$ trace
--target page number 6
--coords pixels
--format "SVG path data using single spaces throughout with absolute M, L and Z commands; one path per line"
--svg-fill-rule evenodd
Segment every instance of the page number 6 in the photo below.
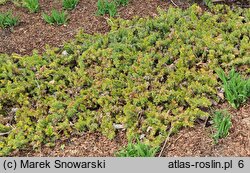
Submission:
M 244 166 L 244 161 L 243 160 L 239 160 L 238 162 L 238 166 L 239 168 L 243 168 Z

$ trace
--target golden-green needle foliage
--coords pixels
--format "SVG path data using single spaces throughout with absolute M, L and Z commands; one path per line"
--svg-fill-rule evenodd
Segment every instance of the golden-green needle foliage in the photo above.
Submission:
M 9 0 L 0 0 L 0 5 L 4 4 Z
M 4 54 L 0 55 L 0 115 L 2 126 L 11 127 L 3 120 L 9 116 L 13 116 L 11 129 L 7 128 L 9 134 L 0 136 L 0 155 L 7 155 L 10 151 L 29 146 L 39 148 L 41 144 L 52 145 L 56 139 L 83 131 L 99 131 L 110 138 L 114 137 L 117 131 L 113 124 L 122 124 L 126 130 L 127 136 L 129 140 L 135 136 L 143 134 L 146 143 L 156 146 L 162 142 L 168 134 L 170 128 L 173 133 L 181 127 L 192 126 L 195 119 L 209 115 L 205 110 L 212 105 L 212 101 L 219 101 L 217 95 L 218 77 L 214 70 L 219 67 L 226 68 L 245 66 L 249 65 L 250 49 L 249 45 L 250 31 L 250 9 L 237 9 L 233 11 L 228 7 L 219 5 L 212 8 L 212 12 L 203 12 L 199 7 L 195 5 L 186 10 L 171 8 L 166 12 L 162 10 L 156 18 L 136 18 L 132 20 L 110 19 L 111 31 L 105 34 L 99 34 L 91 35 L 80 33 L 76 36 L 75 40 L 61 48 L 49 49 L 41 55 L 23 56 L 15 55 L 9 56 Z

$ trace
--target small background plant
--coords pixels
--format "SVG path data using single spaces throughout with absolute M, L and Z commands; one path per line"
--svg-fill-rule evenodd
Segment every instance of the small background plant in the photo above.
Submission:
M 63 8 L 69 10 L 73 10 L 77 5 L 79 1 L 80 0 L 63 0 Z
M 117 4 L 116 6 L 115 2 L 110 2 L 108 5 L 108 12 L 111 17 L 114 17 L 116 15 L 117 11 Z
M 60 12 L 56 10 L 52 10 L 51 15 L 50 15 L 43 13 L 42 15 L 44 20 L 48 23 L 52 25 L 54 24 L 61 25 L 65 24 L 66 23 L 68 19 L 67 18 L 67 13 L 65 11 L 61 12 Z
M 213 4 L 212 0 L 203 0 L 204 4 L 208 7 L 211 8 Z
M 39 11 L 39 1 L 37 0 L 23 0 L 23 3 L 24 7 L 28 8 L 31 13 L 35 13 Z
M 247 101 L 247 100 L 250 96 L 250 79 L 243 79 L 240 74 L 236 72 L 234 68 L 230 71 L 228 76 L 227 77 L 225 73 L 221 68 L 217 70 L 217 73 L 220 79 L 222 80 L 226 98 L 231 105 L 235 108 L 237 108 L 243 103 Z
M 0 13 L 0 26 L 1 28 L 5 28 L 15 26 L 18 24 L 18 19 L 15 17 L 13 15 L 11 11 L 4 13 Z
M 152 147 L 148 145 L 137 140 L 137 142 L 138 143 L 134 144 L 131 142 L 129 142 L 127 146 L 118 152 L 116 154 L 117 157 L 154 157 L 158 151 L 159 149 L 159 147 Z
M 115 1 L 119 7 L 121 4 L 122 6 L 126 6 L 128 4 L 129 0 L 115 0 Z
M 213 121 L 214 125 L 213 125 L 216 130 L 216 132 L 213 137 L 214 138 L 214 142 L 217 144 L 219 139 L 221 138 L 225 138 L 229 133 L 229 129 L 230 129 L 232 124 L 231 121 L 231 116 L 228 112 L 224 110 L 225 111 L 216 111 L 214 116 Z
M 112 18 L 113 17 L 117 14 L 117 7 L 121 5 L 127 5 L 128 1 L 129 0 L 117 0 L 113 1 L 103 0 L 98 0 L 97 5 L 98 10 L 97 13 L 99 15 L 109 14 Z

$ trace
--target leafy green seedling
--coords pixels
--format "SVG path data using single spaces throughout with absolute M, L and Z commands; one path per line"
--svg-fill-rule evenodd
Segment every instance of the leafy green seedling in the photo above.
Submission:
M 117 11 L 117 7 L 115 3 L 116 2 L 110 2 L 108 5 L 108 12 L 111 17 L 114 17 L 116 15 Z
M 66 23 L 68 19 L 67 18 L 67 13 L 63 11 L 64 12 L 60 12 L 56 10 L 52 10 L 51 15 L 50 15 L 43 13 L 42 15 L 44 20 L 48 23 L 52 25 L 54 24 L 61 25 L 65 24 Z
M 102 15 L 106 14 L 107 9 L 106 11 L 107 7 L 108 9 L 108 1 L 104 0 L 98 0 L 97 5 L 97 9 L 98 9 L 97 13 L 98 15 Z
M 213 1 L 211 0 L 203 0 L 204 4 L 208 7 L 211 8 L 213 5 Z
M 1 28 L 5 28 L 15 26 L 18 24 L 18 19 L 11 14 L 13 13 L 9 11 L 9 12 L 4 13 L 0 13 L 0 26 Z
M 230 129 L 232 124 L 231 121 L 231 117 L 229 113 L 225 111 L 216 111 L 213 119 L 213 123 L 214 123 L 213 125 L 216 130 L 216 132 L 213 137 L 214 138 L 214 142 L 217 143 L 220 138 L 225 138 L 229 133 L 229 129 Z
M 98 0 L 97 5 L 98 10 L 97 13 L 99 15 L 109 14 L 112 18 L 113 17 L 116 15 L 117 11 L 117 6 L 115 2 L 113 1 L 109 2 L 108 0 Z
M 228 101 L 232 106 L 232 107 L 237 108 L 243 103 L 248 100 L 248 99 L 250 96 L 250 79 L 243 79 L 240 74 L 235 71 L 235 69 L 233 69 L 230 71 L 228 77 L 222 69 L 218 69 L 217 72 L 217 73 L 219 77 L 223 83 L 223 90 L 224 88 L 226 98 Z
M 121 4 L 122 6 L 126 6 L 127 5 L 129 0 L 115 0 L 115 1 L 119 7 Z
M 159 147 L 152 147 L 148 145 L 143 143 L 138 140 L 136 144 L 134 144 L 131 142 L 128 143 L 128 145 L 116 153 L 116 156 L 119 157 L 154 157 L 158 151 L 159 149 Z
M 77 5 L 79 1 L 80 0 L 63 0 L 63 8 L 69 10 L 73 10 Z
M 39 1 L 37 0 L 23 0 L 23 3 L 24 7 L 28 8 L 31 13 L 35 13 L 39 11 Z

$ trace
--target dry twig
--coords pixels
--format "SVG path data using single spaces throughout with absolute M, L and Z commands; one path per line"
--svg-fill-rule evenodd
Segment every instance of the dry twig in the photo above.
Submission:
M 172 127 L 171 127 L 165 141 L 163 146 L 158 156 L 159 157 L 161 157 L 162 154 L 165 149 L 166 145 L 169 140 L 170 136 L 172 132 Z
M 0 136 L 4 136 L 5 135 L 10 134 L 10 130 L 9 132 L 1 133 L 0 132 Z
M 177 7 L 180 7 L 172 0 L 170 0 L 173 5 Z

